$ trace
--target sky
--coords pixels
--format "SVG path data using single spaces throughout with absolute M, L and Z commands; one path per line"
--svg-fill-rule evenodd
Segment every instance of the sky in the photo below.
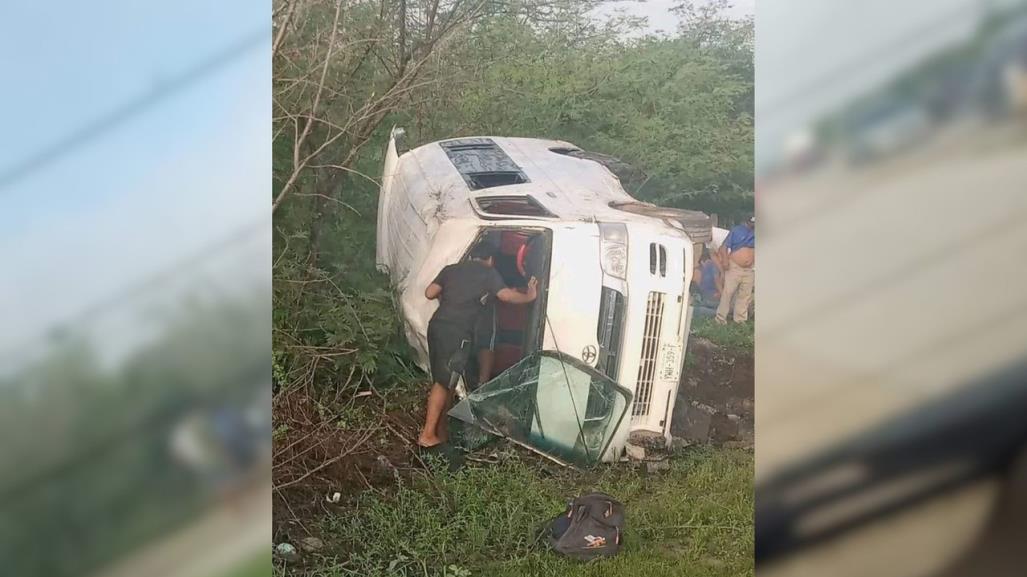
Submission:
M 596 13 L 600 15 L 614 14 L 620 11 L 633 16 L 646 17 L 648 26 L 647 31 L 652 33 L 665 32 L 672 32 L 676 27 L 679 19 L 671 12 L 671 8 L 682 3 L 681 0 L 615 0 L 597 9 Z M 740 18 L 751 16 L 755 13 L 755 0 L 732 0 L 727 10 L 727 14 L 735 18 Z
M 101 0 L 87 3 L 7 3 L 0 11 L 0 18 L 9 25 L 0 39 L 0 62 L 7 78 L 17 78 L 18 89 L 3 91 L 6 137 L 0 140 L 0 248 L 6 260 L 0 299 L 5 314 L 0 329 L 0 362 L 6 362 L 20 347 L 120 290 L 137 283 L 249 223 L 266 218 L 267 259 L 250 254 L 252 265 L 265 268 L 270 256 L 270 4 L 242 0 L 205 1 L 192 0 L 164 3 Z M 11 183 L 2 178 L 31 156 L 147 94 L 162 91 L 169 81 L 245 38 L 264 36 L 218 70 L 80 145 L 66 148 L 66 153 Z

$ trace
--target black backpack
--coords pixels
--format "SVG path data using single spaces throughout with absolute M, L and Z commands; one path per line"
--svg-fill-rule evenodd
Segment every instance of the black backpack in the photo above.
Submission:
M 625 520 L 623 504 L 608 495 L 601 493 L 591 493 L 574 499 L 563 513 L 549 522 L 547 539 L 555 551 L 580 560 L 589 560 L 601 557 L 610 557 L 616 555 L 620 550 L 623 540 L 622 534 Z

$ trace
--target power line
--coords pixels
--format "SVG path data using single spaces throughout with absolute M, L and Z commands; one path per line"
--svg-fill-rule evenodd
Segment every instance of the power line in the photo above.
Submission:
M 249 34 L 182 73 L 161 84 L 150 91 L 130 101 L 33 153 L 26 158 L 0 173 L 0 193 L 10 191 L 14 184 L 66 156 L 70 153 L 122 125 L 146 111 L 239 59 L 258 46 L 270 40 L 270 28 L 262 28 Z
M 263 217 L 245 225 L 216 241 L 204 245 L 197 250 L 138 282 L 122 289 L 86 307 L 70 317 L 51 326 L 47 332 L 60 331 L 72 325 L 83 323 L 112 309 L 122 309 L 141 297 L 167 285 L 166 281 L 176 280 L 185 271 L 196 268 L 228 249 L 249 239 L 255 233 L 261 231 L 269 231 L 269 217 Z M 0 353 L 0 357 L 17 358 L 24 358 L 24 348 L 32 346 L 29 344 L 9 349 Z

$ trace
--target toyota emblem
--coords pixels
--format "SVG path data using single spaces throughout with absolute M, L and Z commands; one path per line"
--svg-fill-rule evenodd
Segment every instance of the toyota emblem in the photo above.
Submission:
M 581 357 L 584 362 L 589 365 L 593 365 L 596 360 L 597 356 L 597 351 L 596 347 L 592 345 L 589 345 L 584 348 L 582 352 Z

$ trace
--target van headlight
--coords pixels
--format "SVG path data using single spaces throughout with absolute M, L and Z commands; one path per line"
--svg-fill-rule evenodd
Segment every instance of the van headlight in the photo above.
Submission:
M 601 267 L 606 274 L 622 280 L 626 280 L 627 263 L 628 259 L 627 245 L 628 241 L 626 225 L 621 223 L 599 223 L 601 238 L 600 248 L 601 254 Z

